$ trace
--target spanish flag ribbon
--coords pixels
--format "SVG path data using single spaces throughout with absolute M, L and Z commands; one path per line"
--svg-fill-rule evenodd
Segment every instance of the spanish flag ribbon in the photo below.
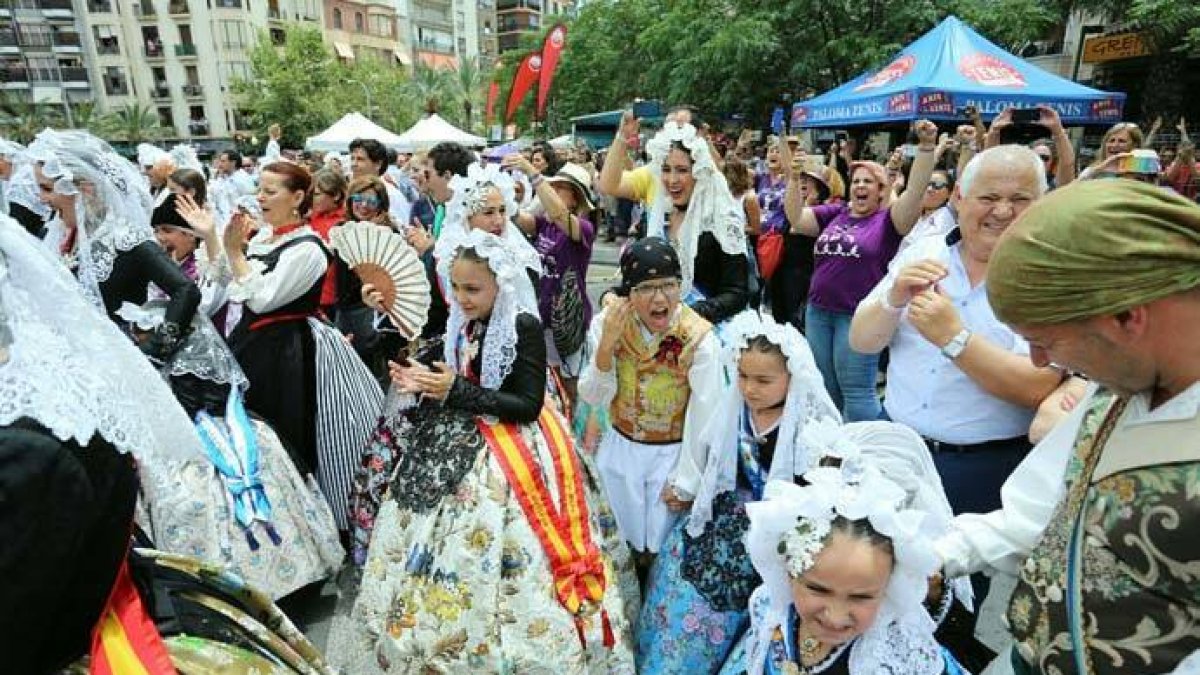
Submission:
M 92 675 L 177 675 L 170 656 L 152 619 L 147 613 L 131 577 L 127 560 L 122 562 L 112 591 L 92 636 L 90 671 Z
M 520 426 L 512 423 L 491 423 L 477 417 L 477 424 L 506 477 L 522 509 L 550 562 L 557 598 L 562 605 L 575 616 L 579 628 L 579 615 L 585 601 L 598 604 L 602 601 L 606 586 L 606 573 L 600 551 L 591 539 L 588 508 L 583 487 L 582 466 L 567 432 L 550 405 L 544 406 L 537 422 L 550 449 L 561 506 L 554 503 L 531 451 L 521 434 Z M 602 616 L 606 646 L 612 646 L 613 640 L 606 616 Z

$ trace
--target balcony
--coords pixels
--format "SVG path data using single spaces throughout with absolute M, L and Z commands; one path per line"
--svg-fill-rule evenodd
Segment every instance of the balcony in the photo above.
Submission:
M 194 136 L 205 136 L 209 135 L 209 122 L 205 119 L 193 119 L 188 121 L 188 129 L 190 134 Z
M 169 99 L 171 96 L 169 85 L 165 82 L 157 82 L 152 89 L 151 94 L 153 98 L 162 99 Z
M 10 47 L 15 48 L 19 46 L 16 33 L 10 29 L 0 30 L 0 48 Z
M 6 84 L 11 83 L 21 84 L 30 82 L 30 75 L 27 69 L 20 67 L 10 67 L 0 70 L 0 83 Z
M 541 0 L 498 0 L 496 4 L 496 8 L 497 12 L 518 9 L 523 9 L 533 11 L 541 11 L 542 7 Z
M 142 0 L 142 2 L 134 5 L 134 12 L 137 17 L 142 20 L 152 20 L 156 19 L 157 15 L 156 9 L 153 4 L 153 0 Z
M 213 0 L 213 7 L 223 9 L 240 9 L 244 6 L 242 0 Z
M 160 59 L 164 57 L 163 48 L 160 41 L 152 40 L 147 40 L 144 49 L 145 54 L 147 58 Z
M 53 34 L 53 44 L 56 49 L 68 52 L 79 52 L 81 47 L 80 34 L 73 32 L 58 32 Z
M 191 12 L 187 2 L 183 0 L 172 0 L 169 5 L 169 14 L 174 16 L 187 15 Z
M 197 53 L 196 44 L 186 43 L 184 44 L 178 44 L 174 46 L 174 52 L 177 57 L 196 57 Z
M 38 5 L 43 11 L 64 11 L 70 13 L 72 10 L 72 5 L 71 0 L 39 0 Z
M 31 82 L 38 83 L 56 83 L 61 82 L 61 77 L 57 68 L 46 68 L 37 67 L 28 69 Z
M 204 96 L 203 86 L 198 84 L 188 84 L 182 86 L 184 96 L 190 98 L 196 98 Z
M 130 91 L 128 84 L 125 80 L 115 80 L 107 79 L 105 82 L 105 91 L 108 96 L 125 96 L 129 95 Z
M 278 7 L 269 7 L 267 11 L 267 15 L 269 20 L 274 21 L 281 21 L 283 20 L 281 12 Z
M 118 39 L 115 37 L 109 37 L 107 38 L 98 38 L 96 42 L 97 53 L 101 55 L 119 55 L 121 52 Z
M 89 0 L 87 6 L 89 13 L 109 13 L 113 12 L 113 6 L 111 0 Z
M 19 47 L 26 51 L 50 51 L 52 44 L 52 39 L 50 34 L 46 32 L 30 32 L 22 31 L 17 34 L 17 39 Z

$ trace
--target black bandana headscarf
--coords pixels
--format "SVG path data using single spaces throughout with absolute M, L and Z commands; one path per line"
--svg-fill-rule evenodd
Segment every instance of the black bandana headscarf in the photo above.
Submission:
M 620 295 L 627 296 L 634 287 L 647 280 L 666 278 L 681 278 L 681 268 L 678 255 L 672 246 L 660 237 L 646 237 L 631 244 L 621 256 L 620 263 L 622 282 L 618 290 Z

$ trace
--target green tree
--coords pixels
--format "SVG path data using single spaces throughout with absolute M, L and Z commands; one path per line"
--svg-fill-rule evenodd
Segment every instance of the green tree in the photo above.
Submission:
M 248 119 L 255 129 L 265 130 L 272 123 L 279 123 L 283 130 L 283 146 L 297 147 L 308 136 L 318 133 L 344 112 L 345 101 L 353 96 L 357 100 L 356 86 L 344 82 L 345 71 L 337 63 L 329 47 L 324 43 L 320 29 L 298 24 L 288 24 L 282 44 L 276 46 L 265 32 L 261 32 L 250 54 L 250 78 L 236 80 L 231 84 L 240 108 L 248 113 Z
M 419 117 L 419 109 L 405 94 L 409 79 L 404 69 L 370 56 L 365 56 L 339 66 L 343 74 L 340 78 L 339 90 L 335 95 L 343 109 L 354 107 L 362 111 L 378 123 L 397 132 L 404 130 Z M 364 96 L 369 92 L 370 106 Z
M 451 72 L 447 70 L 428 66 L 419 61 L 414 66 L 412 74 L 406 86 L 406 92 L 411 104 L 426 112 L 435 112 L 441 109 L 441 104 L 445 102 L 452 102 L 454 97 L 453 83 Z M 446 116 L 452 121 L 456 121 L 457 116 L 452 109 L 446 109 Z
M 475 132 L 473 115 L 484 93 L 486 80 L 477 59 L 473 57 L 460 59 L 450 78 L 450 93 L 462 111 L 461 123 L 464 129 L 470 132 Z
M 57 127 L 63 124 L 61 110 L 56 106 L 43 102 L 32 102 L 18 98 L 11 94 L 6 94 L 0 101 L 0 134 L 9 139 L 24 144 L 29 143 L 37 133 L 47 127 Z
M 158 114 L 152 106 L 136 102 L 128 103 L 105 116 L 105 120 L 101 125 L 111 139 L 123 141 L 132 144 L 159 139 L 174 131 L 162 126 Z

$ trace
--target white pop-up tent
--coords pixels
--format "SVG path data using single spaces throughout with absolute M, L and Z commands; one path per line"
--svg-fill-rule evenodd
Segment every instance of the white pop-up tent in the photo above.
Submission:
M 404 152 L 414 152 L 428 149 L 441 142 L 455 142 L 467 147 L 480 148 L 486 145 L 485 139 L 457 128 L 435 113 L 433 113 L 419 121 L 406 131 L 400 135 L 397 150 Z
M 400 150 L 400 136 L 380 126 L 358 112 L 352 112 L 347 114 L 320 134 L 307 138 L 304 149 L 311 151 L 336 152 L 347 152 L 351 142 L 358 138 L 373 139 L 392 149 Z

